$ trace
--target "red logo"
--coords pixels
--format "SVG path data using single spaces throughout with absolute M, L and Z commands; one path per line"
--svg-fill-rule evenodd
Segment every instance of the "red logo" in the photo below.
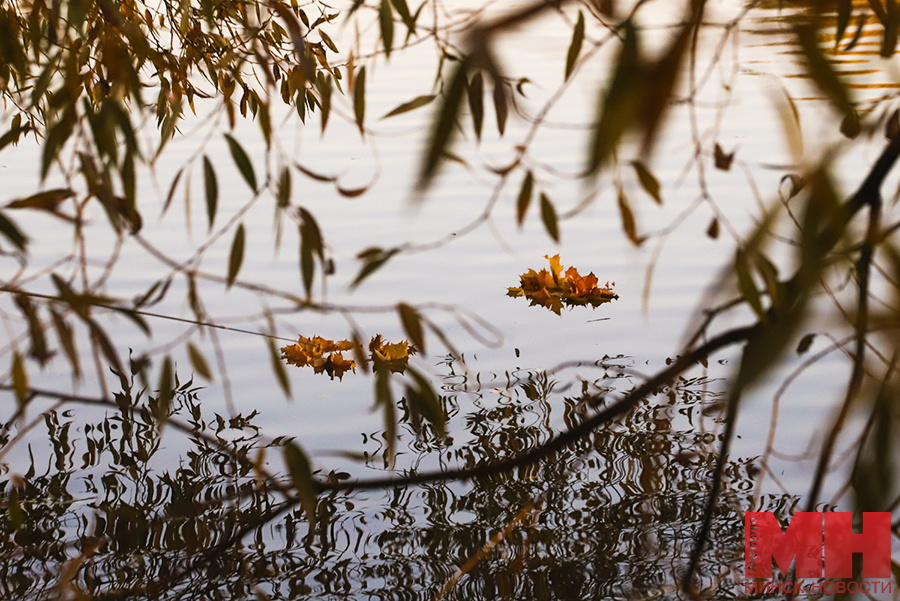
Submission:
M 862 553 L 862 578 L 891 578 L 891 514 L 887 512 L 863 512 L 862 533 L 853 533 L 852 513 L 846 512 L 816 513 L 812 512 L 797 512 L 784 532 L 772 512 L 746 512 L 745 517 L 745 577 L 749 579 L 758 578 L 772 578 L 772 561 L 776 562 L 782 574 L 786 574 L 795 559 L 795 578 L 852 578 L 852 553 Z

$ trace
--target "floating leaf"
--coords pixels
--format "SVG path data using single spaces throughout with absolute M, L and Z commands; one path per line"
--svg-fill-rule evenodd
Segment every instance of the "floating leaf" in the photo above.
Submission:
M 573 36 L 568 49 L 565 70 L 565 81 L 569 78 L 574 69 L 577 60 L 580 54 L 584 38 L 584 33 L 585 25 L 583 12 L 579 11 L 577 22 L 573 30 Z
M 386 369 L 391 372 L 396 373 L 404 373 L 408 366 L 409 356 L 417 354 L 417 350 L 415 346 L 411 345 L 405 340 L 398 343 L 391 343 L 383 339 L 380 334 L 373 337 L 369 344 L 369 348 L 371 355 L 371 359 L 376 369 Z
M 205 154 L 203 158 L 204 178 L 204 182 L 209 229 L 210 231 L 213 226 L 217 210 L 218 196 L 218 187 L 216 175 L 213 166 L 208 158 Z
M 520 286 L 508 288 L 507 295 L 513 297 L 521 296 L 529 299 L 531 306 L 538 305 L 543 306 L 559 315 L 563 306 L 589 306 L 595 307 L 618 298 L 608 284 L 602 288 L 598 286 L 598 278 L 592 273 L 586 276 L 581 276 L 575 267 L 569 267 L 563 274 L 563 267 L 560 262 L 559 255 L 545 257 L 550 263 L 550 272 L 543 268 L 540 272 L 530 269 L 520 276 Z
M 346 371 L 355 370 L 355 361 L 343 359 L 342 352 L 353 350 L 353 343 L 347 340 L 337 342 L 325 339 L 317 336 L 309 339 L 299 335 L 297 343 L 281 348 L 282 358 L 289 364 L 301 367 L 312 366 L 315 373 L 326 373 L 333 379 L 336 375 L 340 380 Z
M 251 189 L 255 193 L 257 190 L 257 182 L 254 170 L 251 161 L 243 148 L 230 134 L 223 134 L 227 141 L 231 155 L 237 166 L 240 173 Z
M 556 243 L 560 243 L 560 234 L 558 224 L 558 220 L 556 211 L 548 196 L 543 191 L 540 195 L 541 213 L 543 223 L 549 235 Z
M 313 478 L 311 464 L 307 455 L 294 441 L 288 441 L 283 448 L 284 458 L 298 497 L 310 523 L 310 530 L 315 526 L 318 489 L 316 482 Z
M 226 289 L 232 286 L 237 276 L 243 262 L 245 243 L 245 233 L 244 226 L 241 222 L 236 232 L 232 244 L 229 259 L 228 273 L 226 281 Z
M 638 160 L 633 160 L 632 164 L 637 174 L 640 185 L 658 204 L 662 204 L 661 190 L 659 182 L 642 161 Z

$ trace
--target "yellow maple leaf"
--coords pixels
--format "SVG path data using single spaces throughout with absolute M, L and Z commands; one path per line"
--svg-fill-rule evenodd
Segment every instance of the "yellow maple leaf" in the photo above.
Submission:
M 384 340 L 381 335 L 377 335 L 369 342 L 369 348 L 372 354 L 371 359 L 376 366 L 383 366 L 393 373 L 403 373 L 408 365 L 409 356 L 416 354 L 417 350 L 414 345 L 409 344 L 406 340 L 396 343 L 390 343 Z
M 352 342 L 345 340 L 336 342 L 316 336 L 310 339 L 299 335 L 297 343 L 281 348 L 282 358 L 289 364 L 301 367 L 312 366 L 315 373 L 327 373 L 332 379 L 336 376 L 340 379 L 347 370 L 355 370 L 355 362 L 351 360 L 345 360 L 340 352 L 353 349 Z

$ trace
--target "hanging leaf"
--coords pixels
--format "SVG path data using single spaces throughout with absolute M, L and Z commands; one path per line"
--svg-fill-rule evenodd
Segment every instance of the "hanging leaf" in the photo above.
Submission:
M 431 103 L 436 97 L 435 95 L 422 95 L 398 106 L 380 118 L 385 119 L 405 113 L 409 112 L 427 105 Z
M 275 344 L 274 339 L 268 337 L 267 344 L 269 349 L 272 368 L 280 387 L 286 398 L 291 398 L 291 391 L 290 380 L 281 357 Z
M 652 174 L 643 162 L 639 160 L 633 160 L 632 164 L 637 174 L 639 182 L 644 191 L 654 199 L 658 204 L 662 204 L 661 192 L 660 184 L 656 177 Z
M 799 355 L 805 354 L 811 347 L 817 334 L 811 333 L 805 335 L 800 341 L 795 352 Z
M 560 243 L 560 234 L 558 224 L 558 220 L 556 211 L 548 196 L 543 191 L 540 195 L 541 211 L 542 220 L 546 230 L 549 235 L 556 243 Z
M 284 458 L 298 497 L 310 523 L 310 529 L 315 528 L 318 488 L 313 478 L 311 464 L 307 455 L 294 441 L 288 441 L 283 448 Z
M 706 231 L 706 235 L 710 238 L 714 240 L 718 238 L 719 234 L 719 223 L 718 219 L 714 217 L 711 221 Z
M 158 395 L 156 404 L 154 408 L 154 414 L 160 426 L 165 423 L 171 413 L 171 406 L 175 391 L 175 381 L 171 357 L 167 355 L 164 360 L 160 375 L 158 386 Z
M 217 210 L 218 196 L 218 187 L 216 175 L 213 166 L 208 158 L 205 154 L 203 157 L 204 183 L 206 199 L 206 205 L 209 228 L 210 232 L 213 226 Z
M 484 85 L 482 72 L 478 70 L 469 82 L 467 94 L 473 122 L 473 128 L 477 139 L 480 140 L 481 136 L 483 122 L 484 112 L 483 98 L 484 94 Z
M 161 216 L 165 215 L 174 197 L 176 189 L 184 170 L 183 166 L 181 169 L 179 169 L 170 186 L 163 208 L 161 212 Z
M 636 221 L 632 210 L 623 189 L 619 186 L 617 200 L 621 218 L 623 230 L 628 238 L 635 246 L 639 246 L 644 242 L 644 238 L 637 235 Z
M 856 110 L 852 110 L 846 114 L 840 125 L 840 133 L 849 139 L 854 139 L 859 136 L 862 130 L 862 127 L 859 116 Z
M 245 240 L 245 232 L 243 223 L 241 223 L 236 232 L 232 244 L 229 259 L 228 273 L 226 281 L 226 289 L 230 288 L 233 284 L 237 276 L 242 264 L 244 256 Z
M 400 251 L 396 248 L 390 249 L 383 249 L 376 247 L 372 247 L 363 251 L 356 257 L 364 262 L 362 267 L 350 286 L 351 289 L 355 289 L 364 280 L 381 267 L 392 257 Z
M 762 304 L 760 295 L 752 276 L 748 259 L 747 254 L 744 250 L 738 249 L 736 253 L 735 264 L 738 280 L 739 289 L 743 297 L 761 320 L 765 320 L 765 312 Z
M 276 201 L 278 209 L 283 209 L 289 206 L 291 194 L 291 175 L 288 167 L 283 167 L 278 181 L 276 193 Z
M 78 380 L 81 376 L 80 365 L 73 332 L 71 327 L 59 313 L 51 306 L 50 311 L 56 333 L 65 354 L 72 368 L 73 379 Z
M 12 201 L 5 206 L 9 209 L 22 209 L 27 208 L 47 211 L 52 213 L 56 213 L 60 203 L 76 195 L 74 190 L 67 188 L 44 191 L 23 199 L 19 199 Z
M 380 32 L 386 57 L 390 57 L 393 43 L 394 29 L 393 15 L 390 0 L 381 0 L 379 14 Z
M 457 118 L 467 84 L 465 70 L 465 63 L 461 62 L 456 65 L 442 103 L 437 112 L 435 121 L 430 128 L 430 138 L 418 178 L 417 187 L 419 191 L 424 191 L 431 183 L 445 154 L 449 150 L 455 129 Z
M 408 29 L 408 35 L 415 35 L 415 20 L 410 13 L 408 6 L 405 0 L 391 0 L 393 6 L 397 11 L 401 19 Z
M 24 361 L 21 355 L 18 351 L 14 351 L 11 368 L 11 376 L 13 387 L 19 407 L 23 407 L 29 397 L 29 383 Z
M 423 417 L 431 426 L 436 436 L 441 437 L 446 436 L 446 416 L 440 398 L 428 380 L 416 370 L 409 368 L 407 374 L 413 381 L 415 385 L 406 387 L 406 397 L 409 408 L 414 415 Z
M 13 221 L 8 218 L 1 210 L 0 212 L 0 234 L 18 250 L 24 253 L 28 239 Z
M 835 49 L 838 48 L 852 17 L 853 0 L 837 0 L 837 20 L 835 40 Z
M 493 102 L 495 110 L 498 131 L 501 137 L 504 135 L 506 122 L 508 117 L 507 95 L 502 81 L 495 81 L 493 92 Z
M 573 31 L 573 36 L 568 49 L 565 71 L 565 79 L 567 81 L 573 71 L 581 50 L 584 38 L 584 33 L 585 25 L 583 12 L 579 10 L 578 18 Z
M 231 135 L 227 134 L 223 134 L 227 141 L 231 155 L 241 174 L 254 193 L 257 191 L 257 182 L 254 170 L 251 162 L 247 154 L 241 146 Z
M 806 59 L 805 64 L 807 72 L 814 82 L 826 95 L 841 114 L 846 115 L 854 110 L 848 89 L 840 80 L 831 63 L 824 55 L 818 45 L 818 37 L 814 27 L 807 25 L 797 26 L 796 32 L 801 49 Z
M 517 223 L 520 228 L 522 227 L 527 210 L 531 202 L 533 194 L 533 186 L 534 180 L 532 172 L 529 170 L 526 174 L 521 185 L 517 200 Z
M 193 370 L 201 377 L 208 381 L 212 381 L 212 373 L 205 359 L 200 351 L 192 342 L 187 342 L 187 348 L 190 362 Z
M 425 354 L 425 340 L 423 332 L 421 317 L 416 309 L 405 303 L 399 303 L 397 307 L 404 330 L 412 343 Z
M 717 169 L 725 171 L 729 171 L 736 153 L 732 152 L 727 155 L 717 142 L 714 147 L 714 162 Z
M 354 112 L 356 123 L 359 129 L 360 133 L 364 135 L 365 105 L 365 87 L 366 69 L 362 66 L 356 76 L 354 87 Z

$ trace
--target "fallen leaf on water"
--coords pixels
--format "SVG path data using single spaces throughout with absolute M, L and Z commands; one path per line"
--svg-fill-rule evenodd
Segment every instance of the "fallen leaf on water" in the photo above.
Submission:
M 371 359 L 376 366 L 383 366 L 393 373 L 403 373 L 408 365 L 409 356 L 416 354 L 418 352 L 415 346 L 410 344 L 405 340 L 398 343 L 391 343 L 383 339 L 380 334 L 372 338 L 369 344 L 369 349 L 372 354 Z
M 315 373 L 327 373 L 332 379 L 336 376 L 340 379 L 349 370 L 355 371 L 355 361 L 344 359 L 342 352 L 352 350 L 352 342 L 345 340 L 337 342 L 325 339 L 317 336 L 309 339 L 299 335 L 298 343 L 281 348 L 282 357 L 289 364 L 301 367 L 312 366 Z
M 619 298 L 611 289 L 608 281 L 603 288 L 598 286 L 598 278 L 592 273 L 582 276 L 574 266 L 564 270 L 558 255 L 545 257 L 550 262 L 550 271 L 543 269 L 538 273 L 532 268 L 520 276 L 520 286 L 508 288 L 507 295 L 513 297 L 524 296 L 530 300 L 530 305 L 541 305 L 560 316 L 563 306 L 569 307 L 590 305 L 595 308 L 600 305 Z

